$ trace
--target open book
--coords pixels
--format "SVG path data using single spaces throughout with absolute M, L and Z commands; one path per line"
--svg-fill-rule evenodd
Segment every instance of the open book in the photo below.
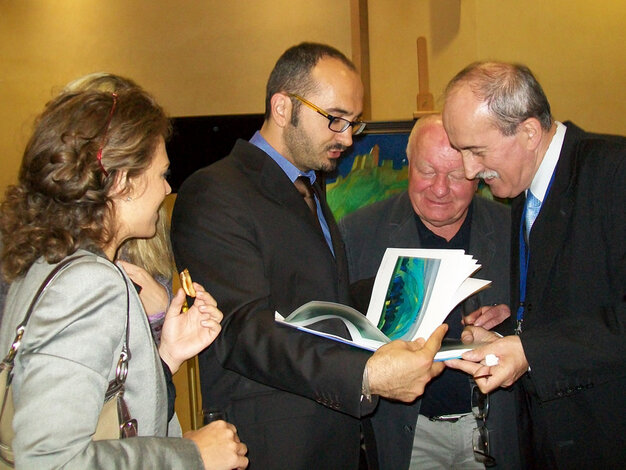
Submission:
M 375 281 L 366 317 L 349 306 L 330 302 L 313 301 L 303 305 L 285 318 L 277 311 L 275 315 L 277 321 L 304 331 L 373 351 L 394 339 L 413 340 L 419 337 L 428 338 L 437 327 L 442 324 L 454 307 L 471 295 L 486 287 L 491 282 L 470 277 L 480 266 L 475 259 L 459 250 L 406 249 L 388 248 L 383 256 Z M 334 317 L 343 321 L 351 336 L 350 340 L 308 328 L 311 324 Z M 462 353 L 472 348 L 472 345 L 464 345 L 457 341 L 445 343 L 435 359 L 442 360 L 460 357 Z

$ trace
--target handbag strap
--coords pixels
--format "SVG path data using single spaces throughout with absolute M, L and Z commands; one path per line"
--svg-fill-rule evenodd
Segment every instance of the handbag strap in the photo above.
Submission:
M 130 300 L 129 287 L 124 272 L 115 262 L 114 265 L 120 273 L 124 282 L 126 289 L 126 305 L 127 303 L 126 313 L 125 336 L 119 360 L 116 369 L 116 376 L 114 380 L 110 382 L 106 394 L 115 393 L 124 383 L 128 373 L 128 363 L 131 358 L 131 354 L 129 346 L 129 306 Z
M 83 256 L 76 256 L 74 257 L 68 258 L 58 264 L 48 275 L 39 287 L 30 304 L 21 323 L 16 327 L 16 335 L 10 348 L 9 352 L 3 361 L 5 363 L 12 365 L 13 363 L 19 347 L 27 324 L 36 304 L 40 297 L 48 286 L 61 270 L 72 261 Z
M 24 334 L 26 326 L 37 302 L 46 289 L 60 272 L 65 267 L 73 261 L 85 256 L 81 255 L 68 258 L 59 263 L 48 275 L 45 280 L 41 284 L 32 300 L 22 322 L 17 327 L 15 337 L 8 353 L 2 362 L 5 367 L 12 369 L 15 357 L 16 356 Z M 129 342 L 129 296 L 130 298 L 128 283 L 122 270 L 118 265 L 114 264 L 122 276 L 126 289 L 126 300 L 127 305 L 125 329 L 125 335 L 119 360 L 116 369 L 116 376 L 114 380 L 110 382 L 107 393 L 115 391 L 124 384 L 128 371 L 128 363 L 131 357 Z

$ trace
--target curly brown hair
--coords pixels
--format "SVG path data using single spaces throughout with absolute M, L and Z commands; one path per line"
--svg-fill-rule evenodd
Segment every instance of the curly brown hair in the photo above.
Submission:
M 24 274 L 41 255 L 50 263 L 55 263 L 79 249 L 100 250 L 114 238 L 110 225 L 114 215 L 110 194 L 119 172 L 127 172 L 127 181 L 132 181 L 150 166 L 159 137 L 168 138 L 170 130 L 170 123 L 163 110 L 150 95 L 138 87 L 130 87 L 113 93 L 94 90 L 66 91 L 49 102 L 35 124 L 35 129 L 25 149 L 17 184 L 8 188 L 0 210 L 0 229 L 4 243 L 2 255 L 2 269 L 7 280 L 11 281 Z M 102 150 L 102 167 L 95 156 Z

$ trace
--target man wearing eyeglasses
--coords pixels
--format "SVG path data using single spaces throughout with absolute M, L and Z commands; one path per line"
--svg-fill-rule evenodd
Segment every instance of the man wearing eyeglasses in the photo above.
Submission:
M 177 265 L 188 268 L 192 276 L 214 295 L 224 315 L 221 336 L 200 357 L 201 386 L 204 406 L 224 410 L 248 448 L 251 469 L 357 469 L 360 457 L 361 417 L 373 411 L 379 395 L 409 402 L 422 393 L 425 384 L 443 368 L 432 362 L 446 328 L 441 326 L 428 341 L 392 342 L 373 354 L 276 324 L 273 315 L 277 311 L 285 316 L 307 301 L 317 300 L 349 303 L 347 264 L 340 235 L 315 173 L 333 170 L 343 151 L 352 144 L 352 136 L 362 131 L 365 124 L 360 121 L 364 88 L 353 64 L 335 48 L 319 44 L 304 43 L 287 50 L 276 63 L 267 84 L 265 122 L 249 142 L 239 140 L 228 157 L 192 175 L 180 188 L 173 214 L 172 239 Z M 344 325 L 328 321 L 318 327 L 332 333 L 346 335 Z
M 518 306 L 509 335 L 499 338 L 479 328 L 470 328 L 466 335 L 489 343 L 448 363 L 473 375 L 480 388 L 486 392 L 518 381 L 522 386 L 528 424 L 519 433 L 529 439 L 528 467 L 546 469 L 624 468 L 626 455 L 626 270 L 626 138 L 586 133 L 570 122 L 562 123 L 554 120 L 544 91 L 530 70 L 523 65 L 488 62 L 471 64 L 455 76 L 447 87 L 443 119 L 451 144 L 462 153 L 467 178 L 484 178 L 496 196 L 512 198 L 512 238 L 511 277 L 512 305 Z

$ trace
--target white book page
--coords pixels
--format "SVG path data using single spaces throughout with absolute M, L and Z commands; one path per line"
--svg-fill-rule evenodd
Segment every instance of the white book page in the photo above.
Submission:
M 353 340 L 357 343 L 362 344 L 372 340 L 376 344 L 384 344 L 390 340 L 378 329 L 368 321 L 366 317 L 354 309 L 348 306 L 331 302 L 317 301 L 311 301 L 298 308 L 285 319 L 282 316 L 279 312 L 275 312 L 275 320 L 284 322 L 297 327 L 307 327 L 312 324 L 327 319 L 339 319 L 345 324 Z M 306 328 L 307 331 L 312 329 Z

